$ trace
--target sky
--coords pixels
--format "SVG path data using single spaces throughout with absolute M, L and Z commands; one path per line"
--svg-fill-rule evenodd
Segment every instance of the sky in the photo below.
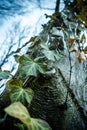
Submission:
M 26 42 L 33 36 L 37 35 L 41 32 L 43 28 L 42 29 L 42 24 L 43 24 L 47 23 L 49 19 L 46 19 L 44 14 L 48 14 L 50 15 L 54 12 L 56 0 L 6 0 L 0 0 L 0 66 L 2 70 L 10 70 L 13 75 L 16 73 L 18 66 L 18 65 L 15 60 L 13 54 L 14 56 L 14 52 L 18 49 L 17 48 L 23 47 L 21 46 Z M 5 85 L 5 84 L 7 80 L 1 80 L 0 83 L 0 95 L 4 90 L 6 86 Z M 61 6 L 60 10 L 61 12 L 64 7 L 63 0 L 61 0 Z M 27 48 L 24 48 L 21 53 L 22 54 L 26 53 Z M 86 34 L 84 35 L 87 35 L 87 33 L 85 32 Z M 38 1 L 39 1 L 39 5 L 38 2 Z M 87 42 L 86 43 L 87 45 Z
M 13 57 L 15 50 L 16 52 L 17 48 L 22 47 L 22 45 L 30 39 L 30 37 L 34 36 L 39 34 L 43 28 L 42 29 L 42 24 L 46 24 L 49 19 L 46 19 L 44 14 L 48 14 L 50 15 L 54 12 L 56 0 L 23 0 L 1 0 L 0 3 L 0 66 L 2 70 L 10 70 L 13 75 L 16 73 L 18 66 L 19 65 L 15 62 L 14 55 Z M 3 81 L 0 81 L 0 92 L 1 94 L 5 87 L 5 80 L 1 80 Z M 26 49 L 27 48 L 23 49 L 21 53 L 26 53 Z M 60 10 L 64 7 L 63 3 Z M 62 0 L 61 0 L 61 4 L 62 2 Z M 38 2 L 38 1 L 39 1 L 39 5 Z

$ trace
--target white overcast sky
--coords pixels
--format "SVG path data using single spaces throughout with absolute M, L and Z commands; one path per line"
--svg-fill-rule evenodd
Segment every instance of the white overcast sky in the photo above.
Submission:
M 2 63 L 4 59 L 7 54 L 10 47 L 11 46 L 12 46 L 10 50 L 11 52 L 16 50 L 17 48 L 22 46 L 25 42 L 29 40 L 31 36 L 37 35 L 42 29 L 42 24 L 47 23 L 48 19 L 45 18 L 44 14 L 51 14 L 53 13 L 55 8 L 55 4 L 56 0 L 40 0 L 41 2 L 40 7 L 37 3 L 37 0 L 23 0 L 25 1 L 19 0 L 13 0 L 10 2 L 8 2 L 12 0 L 2 0 L 0 2 L 0 63 Z M 13 76 L 14 75 L 17 69 L 17 65 L 18 66 L 14 59 L 13 55 L 11 55 L 7 60 L 7 62 L 1 67 L 3 71 L 4 70 L 11 70 L 14 66 L 14 70 L 12 72 Z M 0 85 L 1 85 L 6 82 L 3 80 L 4 81 L 0 81 Z M 4 87 L 2 88 L 0 88 L 0 93 L 3 91 Z M 61 9 L 65 6 L 62 3 Z M 19 44 L 19 39 L 20 41 L 20 43 Z M 40 8 L 42 7 L 43 9 Z M 22 39 L 21 41 L 20 38 Z M 24 49 L 24 51 L 23 54 L 25 51 Z M 62 0 L 60 1 L 62 2 Z M 3 6 L 3 10 L 2 8 Z M 34 2 L 31 2 L 32 1 Z

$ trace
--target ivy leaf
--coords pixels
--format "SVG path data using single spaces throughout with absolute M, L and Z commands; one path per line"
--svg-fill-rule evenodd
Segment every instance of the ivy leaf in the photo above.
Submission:
M 16 123 L 15 126 L 19 128 L 21 130 L 25 130 L 25 125 L 20 123 Z
M 80 64 L 81 63 L 86 59 L 84 52 L 83 51 L 81 52 L 77 55 L 77 58 Z
M 39 119 L 31 118 L 29 113 L 27 109 L 23 104 L 19 102 L 16 102 L 12 104 L 4 109 L 6 113 L 13 117 L 18 119 L 24 124 L 27 126 L 28 130 L 52 130 L 48 124 L 48 123 L 43 120 Z
M 50 50 L 47 44 L 43 42 L 42 41 L 41 46 L 43 49 L 42 53 L 43 53 L 48 60 L 53 60 L 51 61 L 59 60 L 60 59 L 59 54 L 60 53 L 56 50 Z
M 27 76 L 31 76 L 29 75 L 33 76 L 37 76 L 38 73 L 42 73 L 45 74 L 46 70 L 46 64 L 39 59 L 38 57 L 38 60 L 36 60 L 37 58 L 35 59 L 30 58 L 32 57 L 26 56 L 22 56 L 21 58 L 20 56 L 19 63 L 19 70 L 21 74 L 25 74 Z
M 54 51 L 48 50 L 43 50 L 44 55 L 46 56 L 48 60 L 56 61 L 55 60 L 56 55 Z
M 10 71 L 4 70 L 5 71 L 0 70 L 0 79 L 8 79 L 9 77 L 10 75 L 11 77 Z
M 29 125 L 30 130 L 52 130 L 48 123 L 43 120 L 39 119 L 31 118 L 31 123 Z
M 23 122 L 26 126 L 28 126 L 31 120 L 30 116 L 26 107 L 20 102 L 15 102 L 13 103 L 4 109 L 5 112 L 11 116 L 18 119 Z
M 80 43 L 86 42 L 86 38 L 84 34 L 81 36 L 80 42 L 82 42 Z
M 10 79 L 12 80 L 8 80 L 6 84 L 6 86 L 14 88 L 22 88 L 23 86 L 23 82 L 19 79 Z
M 21 101 L 24 105 L 26 102 L 30 104 L 34 95 L 34 93 L 32 89 L 28 88 L 25 89 L 21 88 L 17 88 L 19 89 L 15 89 L 14 92 L 13 90 L 11 94 L 10 92 L 10 96 L 11 102 L 14 102 Z
M 71 38 L 69 39 L 70 45 L 71 48 L 73 46 L 76 39 L 75 38 Z
M 49 48 L 47 44 L 45 43 L 43 42 L 45 41 L 41 42 L 41 45 L 40 45 L 43 49 L 48 50 L 49 50 Z
M 87 54 L 87 45 L 83 50 L 84 54 Z
M 53 27 L 51 31 L 53 35 L 59 35 L 59 30 L 55 27 Z
M 20 56 L 18 60 L 19 63 L 22 64 L 27 61 L 32 61 L 33 59 L 33 57 L 31 57 L 25 54 L 25 55 Z
M 20 56 L 21 55 L 15 54 L 14 57 L 16 62 L 18 63 Z

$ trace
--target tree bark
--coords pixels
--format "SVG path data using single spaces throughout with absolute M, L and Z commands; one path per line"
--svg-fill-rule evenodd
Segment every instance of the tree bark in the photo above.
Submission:
M 86 108 L 85 110 L 86 105 L 86 101 L 87 97 L 82 94 L 82 91 L 87 90 L 87 87 L 85 87 L 87 84 L 87 72 L 85 71 L 87 68 L 87 63 L 85 60 L 81 65 L 78 61 L 74 52 L 70 54 L 71 53 L 67 50 L 69 49 L 61 49 L 57 47 L 59 46 L 54 47 L 54 45 L 57 45 L 59 40 L 60 39 L 58 39 L 61 31 L 59 30 L 60 31 L 57 38 L 57 36 L 54 36 L 54 41 L 50 40 L 52 47 L 51 49 L 58 49 L 60 54 L 62 55 L 61 60 L 54 62 L 55 63 L 48 62 L 48 65 L 53 64 L 54 67 L 56 71 L 56 73 L 50 76 L 43 77 L 41 74 L 37 80 L 37 83 L 35 82 L 36 85 L 32 85 L 34 84 L 32 81 L 31 85 L 29 84 L 33 90 L 34 90 L 35 94 L 34 98 L 29 109 L 30 112 L 33 117 L 41 118 L 45 120 L 49 123 L 53 130 L 86 130 L 87 128 L 87 122 L 86 124 L 87 119 Z M 46 41 L 49 35 L 50 38 L 49 39 L 53 38 L 53 34 L 51 35 L 52 28 L 59 27 L 64 26 L 64 27 L 68 34 L 63 34 L 62 37 L 63 39 L 63 35 L 64 35 L 63 44 L 64 48 L 67 48 L 68 44 L 69 44 L 68 41 L 70 37 L 68 37 L 69 34 L 68 29 L 68 27 L 67 30 L 63 23 L 63 20 L 61 23 L 61 16 L 60 19 L 54 21 L 50 21 L 48 25 L 45 28 L 40 35 L 42 38 L 42 39 Z M 74 27 L 76 24 L 71 22 L 69 27 L 72 26 Z M 72 12 L 71 11 L 70 18 L 72 14 Z M 67 27 L 68 25 L 69 24 L 67 21 Z M 67 43 L 65 46 L 65 42 Z
M 52 128 L 52 130 L 87 130 L 87 122 L 86 124 L 87 118 L 86 110 L 87 106 L 87 62 L 85 61 L 81 64 L 77 61 L 75 52 L 70 54 L 67 48 L 69 45 L 68 41 L 69 39 L 68 38 L 69 32 L 68 24 L 71 24 L 69 27 L 73 27 L 72 31 L 75 27 L 76 23 L 73 23 L 69 21 L 68 23 L 66 21 L 66 26 L 64 26 L 63 21 L 64 20 L 60 18 L 62 17 L 58 17 L 58 19 L 53 21 L 49 21 L 47 25 L 43 30 L 40 35 L 41 38 L 45 41 L 50 40 L 49 43 L 51 43 L 51 50 L 58 50 L 61 57 L 61 59 L 54 62 L 48 60 L 48 66 L 52 65 L 55 70 L 56 70 L 55 73 L 51 74 L 43 75 L 41 74 L 31 82 L 31 81 L 28 82 L 26 87 L 31 87 L 35 94 L 30 106 L 28 107 L 29 109 L 30 115 L 35 118 L 39 118 L 43 119 L 49 123 Z M 56 26 L 57 29 L 62 29 L 57 31 L 59 31 L 59 33 L 56 35 L 51 34 L 53 28 L 54 30 Z M 59 46 L 59 39 L 62 34 L 62 50 Z M 55 11 L 59 9 L 59 1 L 56 2 L 58 2 Z M 40 54 L 40 49 L 37 49 L 36 53 L 34 54 L 38 55 L 39 52 Z M 2 105 L 4 100 L 4 96 L 0 103 L 0 105 L 2 101 Z M 67 30 L 67 33 L 64 33 L 63 29 Z M 65 41 L 68 45 L 66 45 L 65 47 Z M 69 16 L 71 17 L 72 12 Z M 63 33 L 61 33 L 62 30 Z

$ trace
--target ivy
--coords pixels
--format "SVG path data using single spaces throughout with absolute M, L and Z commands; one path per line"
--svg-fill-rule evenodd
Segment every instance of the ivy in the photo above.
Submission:
M 9 80 L 6 84 L 7 86 L 11 88 L 10 97 L 11 102 L 14 102 L 19 101 L 23 103 L 24 104 L 26 104 L 26 101 L 29 105 L 30 104 L 34 95 L 34 93 L 32 89 L 28 88 L 23 88 L 23 82 L 21 80 L 17 79 L 13 79 Z
M 8 79 L 11 75 L 12 76 L 9 71 L 5 70 L 4 71 L 0 70 L 0 80 L 4 79 Z
M 26 101 L 29 105 L 30 104 L 34 95 L 34 92 L 29 88 L 25 89 L 21 88 L 17 88 L 19 89 L 16 89 L 13 91 L 12 92 L 10 95 L 11 102 L 14 102 L 19 101 L 23 103 L 24 104 L 26 104 Z
M 43 50 L 42 52 L 48 60 L 55 61 L 60 59 L 60 56 L 58 51 L 56 50 L 50 50 L 48 45 L 46 43 L 42 42 L 41 45 L 41 46 Z M 50 44 L 50 43 L 49 42 L 49 44 Z
M 23 86 L 23 82 L 19 79 L 11 79 L 7 81 L 6 86 L 13 88 L 22 88 Z
M 56 26 L 51 29 L 50 30 L 50 38 L 48 37 L 47 41 L 45 41 L 39 36 L 37 36 L 31 37 L 29 41 L 25 43 L 22 47 L 17 49 L 14 56 L 16 61 L 19 65 L 18 66 L 18 71 L 17 69 L 18 74 L 13 77 L 10 72 L 6 70 L 4 71 L 0 70 L 0 80 L 5 79 L 9 79 L 6 84 L 6 87 L 9 87 L 11 91 L 10 90 L 9 96 L 11 103 L 11 105 L 10 105 L 4 109 L 7 114 L 11 116 L 20 120 L 23 124 L 19 124 L 15 125 L 17 126 L 22 130 L 24 130 L 26 125 L 28 130 L 51 130 L 50 126 L 44 120 L 32 118 L 29 113 L 28 108 L 27 110 L 26 104 L 29 105 L 30 105 L 34 96 L 34 93 L 32 89 L 27 86 L 25 89 L 24 84 L 24 82 L 18 77 L 22 77 L 22 79 L 24 79 L 32 77 L 32 75 L 35 79 L 40 73 L 46 76 L 45 74 L 50 74 L 50 73 L 54 74 L 55 70 L 53 67 L 53 66 L 50 65 L 50 68 L 52 68 L 52 70 L 48 71 L 49 65 L 49 64 L 46 64 L 51 61 L 53 63 L 56 61 L 60 60 L 61 58 L 60 54 L 58 50 L 59 45 L 61 46 L 65 45 L 59 41 L 59 37 L 61 37 L 64 43 L 65 42 L 69 44 L 67 46 L 69 54 L 75 52 L 77 60 L 81 63 L 85 60 L 85 54 L 87 54 L 87 47 L 86 47 L 81 50 L 80 45 L 80 44 L 84 44 L 86 40 L 86 36 L 83 34 L 80 39 L 78 31 L 79 32 L 81 32 L 83 27 L 82 26 L 82 22 L 80 26 L 80 21 L 77 26 L 75 22 L 74 24 L 73 21 L 66 14 L 62 14 L 64 18 L 65 23 L 65 27 L 61 26 L 63 27 L 57 28 Z M 87 23 L 87 7 L 83 8 L 82 0 L 77 0 L 77 5 L 78 9 L 82 8 L 81 12 L 79 13 L 77 17 L 84 21 L 86 25 Z M 30 43 L 28 50 L 30 53 L 27 52 L 26 54 L 22 55 L 20 55 L 20 53 L 21 49 L 29 44 Z M 40 54 L 36 57 L 36 54 L 35 56 L 37 50 L 36 47 L 40 48 L 39 49 Z M 51 17 L 51 20 L 58 20 L 57 17 Z M 2 118 L 1 117 L 0 122 L 4 122 L 4 118 Z M 55 49 L 52 50 L 51 47 L 52 43 Z M 74 32 L 77 33 L 76 36 L 72 33 Z M 35 54 L 33 56 L 33 50 Z M 73 35 L 73 37 L 69 36 L 72 35 Z M 57 41 L 57 43 L 53 42 L 56 41 Z M 70 58 L 70 62 L 71 64 L 71 60 Z M 64 37 L 67 36 L 67 38 Z M 78 39 L 77 37 L 78 34 Z M 78 40 L 78 45 L 77 43 Z M 79 49 L 80 47 L 80 51 Z
M 19 119 L 25 126 L 26 124 L 27 129 L 30 130 L 51 130 L 50 125 L 49 127 L 48 122 L 47 124 L 44 120 L 32 118 L 29 113 L 27 109 L 23 104 L 19 102 L 14 102 L 16 103 L 13 103 L 9 106 L 4 109 L 6 113 L 13 117 Z
M 20 57 L 19 60 L 19 66 L 18 71 L 22 74 L 26 75 L 27 76 L 35 76 L 35 78 L 38 74 L 39 73 L 45 74 L 46 70 L 47 70 L 47 66 L 45 62 L 40 59 L 42 58 L 37 58 L 33 59 L 32 57 L 25 55 L 24 55 Z

